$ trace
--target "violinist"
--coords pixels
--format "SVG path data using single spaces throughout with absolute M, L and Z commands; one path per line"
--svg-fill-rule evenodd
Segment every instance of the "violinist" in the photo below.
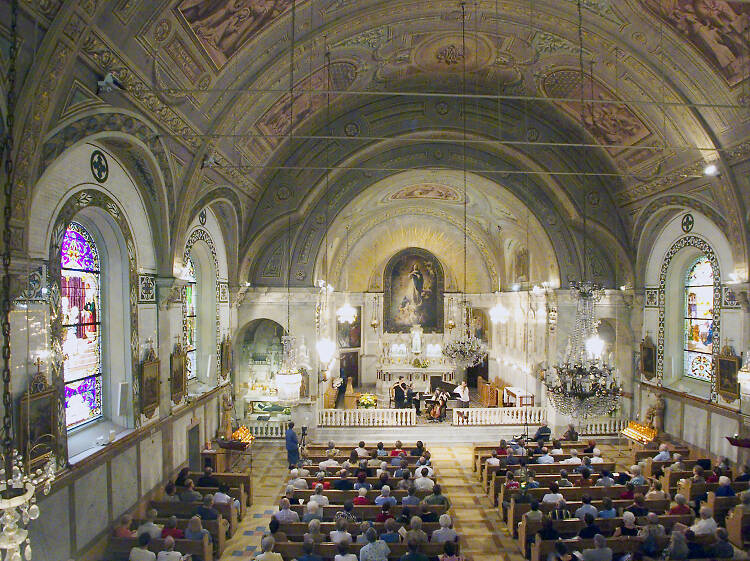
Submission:
M 407 386 L 406 395 L 406 404 L 408 408 L 414 407 L 417 415 L 421 414 L 420 413 L 420 408 L 419 393 L 414 391 L 412 382 Z
M 391 389 L 394 400 L 395 406 L 396 408 L 400 409 L 405 407 L 405 403 L 406 397 L 407 387 L 405 382 L 403 376 L 400 376 L 398 381 L 393 385 Z

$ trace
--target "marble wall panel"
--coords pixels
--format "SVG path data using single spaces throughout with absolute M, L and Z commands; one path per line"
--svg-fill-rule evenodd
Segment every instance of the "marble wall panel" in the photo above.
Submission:
M 116 518 L 125 512 L 138 500 L 139 494 L 137 471 L 137 450 L 136 446 L 132 446 L 120 454 L 114 457 L 111 463 L 112 493 L 113 516 Z
M 665 426 L 664 430 L 671 435 L 679 437 L 681 432 L 682 415 L 680 415 L 681 407 L 679 400 L 665 396 L 664 395 L 666 404 L 665 417 Z M 651 403 L 650 401 L 645 405 L 649 406 Z
M 739 431 L 739 425 L 738 421 L 719 414 L 713 413 L 711 416 L 710 438 L 711 446 L 710 452 L 718 455 L 725 456 L 732 460 L 737 461 L 738 449 L 730 444 L 725 437 L 736 435 Z
M 49 559 L 67 559 L 71 556 L 70 527 L 67 522 L 69 518 L 69 508 L 70 492 L 68 487 L 64 487 L 53 494 L 43 498 L 39 503 L 41 514 L 39 518 L 30 525 L 30 529 L 34 559 L 44 560 Z
M 707 435 L 708 423 L 707 410 L 696 407 L 686 403 L 684 412 L 683 439 L 701 448 L 705 448 Z
M 96 535 L 106 529 L 109 523 L 108 512 L 108 498 L 106 465 L 102 464 L 75 482 L 74 486 L 75 500 L 75 510 L 76 544 L 78 549 L 85 547 Z
M 149 438 L 144 439 L 140 442 L 141 472 L 141 488 L 143 493 L 148 493 L 161 482 L 163 465 L 162 454 L 162 432 L 157 432 Z

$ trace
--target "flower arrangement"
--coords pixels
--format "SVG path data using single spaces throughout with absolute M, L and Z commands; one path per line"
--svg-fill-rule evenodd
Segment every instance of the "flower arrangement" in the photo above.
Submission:
M 358 408 L 366 409 L 375 408 L 377 407 L 377 398 L 374 394 L 370 393 L 361 394 L 357 402 Z
M 428 368 L 430 364 L 429 360 L 423 358 L 417 357 L 415 357 L 412 362 L 412 366 L 418 368 Z

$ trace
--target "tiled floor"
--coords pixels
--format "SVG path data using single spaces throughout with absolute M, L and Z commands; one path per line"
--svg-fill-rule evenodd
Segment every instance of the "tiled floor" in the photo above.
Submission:
M 431 446 L 427 443 L 435 460 L 435 471 L 444 493 L 452 502 L 451 514 L 456 529 L 462 540 L 462 553 L 468 561 L 498 560 L 498 554 L 503 561 L 521 561 L 523 557 L 516 541 L 512 539 L 505 525 L 500 519 L 497 509 L 493 507 L 472 470 L 472 445 Z M 285 450 L 281 441 L 268 441 L 256 440 L 253 450 L 253 503 L 235 536 L 228 542 L 221 561 L 232 561 L 252 557 L 259 548 L 261 537 L 266 530 L 271 515 L 276 509 L 288 475 Z M 615 448 L 602 447 L 606 457 L 617 458 Z

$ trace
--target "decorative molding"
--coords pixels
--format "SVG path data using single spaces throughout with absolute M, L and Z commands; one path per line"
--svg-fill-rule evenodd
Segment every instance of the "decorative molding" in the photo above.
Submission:
M 155 275 L 141 274 L 139 276 L 139 284 L 138 303 L 156 303 L 156 290 Z
M 645 288 L 645 292 L 644 305 L 645 308 L 659 308 L 659 288 Z

